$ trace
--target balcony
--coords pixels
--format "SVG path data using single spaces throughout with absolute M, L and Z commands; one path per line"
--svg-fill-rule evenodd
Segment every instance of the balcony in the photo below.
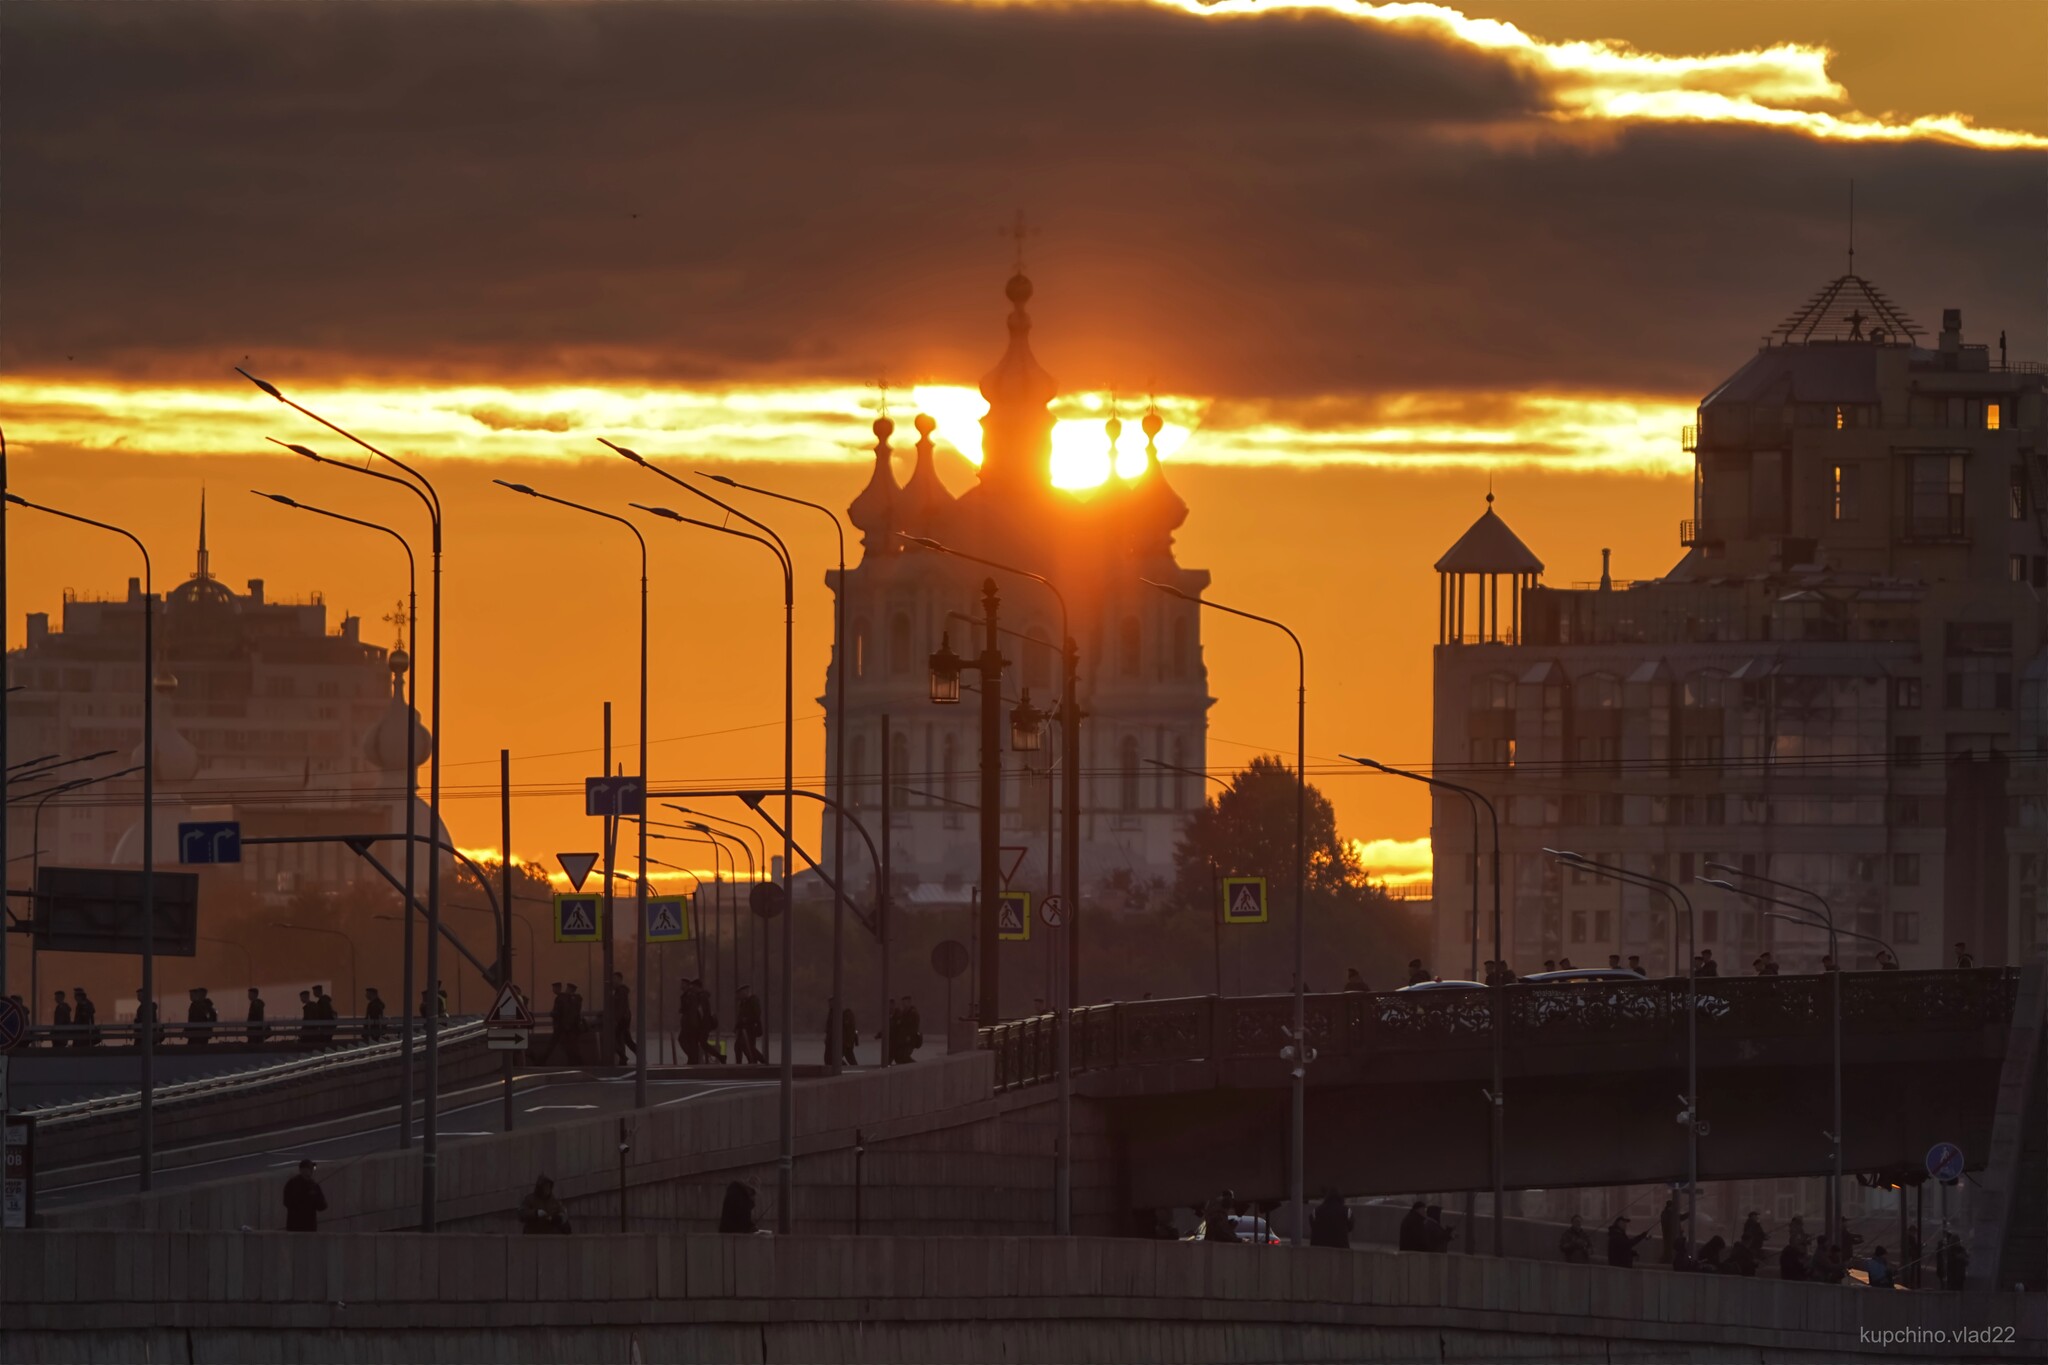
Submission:
M 1703 521 L 1689 518 L 1679 521 L 1679 539 L 1681 546 L 1690 547 L 1705 545 L 1718 545 L 1724 542 L 1725 536 L 1720 530 L 1711 528 Z

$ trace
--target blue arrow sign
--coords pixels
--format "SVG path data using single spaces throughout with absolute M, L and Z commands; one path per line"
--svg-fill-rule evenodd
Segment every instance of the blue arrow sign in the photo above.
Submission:
M 644 779 L 638 777 L 617 776 L 585 778 L 586 816 L 640 816 L 644 815 L 645 799 Z
M 181 822 L 178 827 L 180 864 L 191 865 L 237 864 L 241 862 L 241 829 L 238 821 L 207 821 L 203 822 Z

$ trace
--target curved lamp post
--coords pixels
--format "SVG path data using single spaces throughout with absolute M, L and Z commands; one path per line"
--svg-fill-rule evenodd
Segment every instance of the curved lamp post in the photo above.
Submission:
M 1288 636 L 1297 654 L 1298 689 L 1297 696 L 1296 916 L 1292 1090 L 1292 1118 L 1290 1196 L 1294 1209 L 1294 1244 L 1305 1245 L 1308 1213 L 1305 1195 L 1305 1102 L 1307 1066 L 1312 1056 L 1306 1030 L 1305 983 L 1306 959 L 1306 886 L 1307 872 L 1306 827 L 1307 798 L 1305 724 L 1306 707 L 1305 652 L 1297 633 L 1278 620 L 1220 603 L 1154 580 L 1140 579 L 1149 586 L 1186 602 L 1270 626 Z
M 406 857 L 403 873 L 404 921 L 401 996 L 401 1079 L 399 1147 L 410 1147 L 414 1084 L 413 1039 L 414 954 L 412 924 L 415 902 L 416 826 L 417 810 L 417 568 L 415 552 L 406 537 L 391 527 L 301 502 L 285 495 L 252 490 L 253 494 L 279 505 L 389 535 L 405 553 L 408 572 L 407 624 L 408 634 L 406 773 L 404 785 Z
M 1698 1181 L 1699 1098 L 1698 1091 L 1698 1064 L 1697 925 L 1693 906 L 1682 888 L 1673 882 L 1617 866 L 1595 862 L 1576 852 L 1545 847 L 1542 851 L 1561 862 L 1605 878 L 1652 890 L 1663 896 L 1676 914 L 1682 905 L 1688 931 L 1687 1010 L 1687 1094 L 1681 1097 L 1685 1106 L 1681 1119 L 1687 1132 L 1688 1196 L 1684 1250 L 1690 1259 L 1695 1245 Z
M 429 764 L 429 806 L 436 828 L 441 824 L 440 804 L 442 756 L 446 746 L 442 726 L 442 595 L 443 515 L 438 494 L 431 482 L 403 461 L 282 394 L 276 386 L 236 366 L 236 370 L 261 391 L 395 467 L 405 478 L 324 457 L 301 445 L 274 442 L 314 462 L 395 483 L 419 498 L 428 514 L 431 529 L 432 595 L 430 725 L 433 740 Z M 436 1007 L 425 1020 L 425 1061 L 426 1077 L 422 1147 L 420 1227 L 427 1232 L 437 1228 L 439 1058 L 440 1011 Z M 429 859 L 427 908 L 428 930 L 425 976 L 438 987 L 440 939 L 440 856 Z M 410 992 L 403 1008 L 411 1010 Z
M 154 652 L 155 604 L 152 562 L 145 543 L 130 531 L 105 522 L 31 502 L 10 492 L 4 494 L 5 504 L 41 512 L 123 537 L 136 547 L 143 560 L 143 666 L 141 670 L 143 750 L 141 996 L 155 1007 L 155 906 L 154 773 L 155 657 Z M 153 1186 L 154 1150 L 154 1078 L 155 1028 L 137 1027 L 140 1062 L 140 1094 L 138 1132 L 138 1187 L 147 1193 Z
M 1504 1256 L 1504 1057 L 1506 965 L 1502 941 L 1501 860 L 1498 812 L 1484 792 L 1448 780 L 1390 766 L 1367 757 L 1339 756 L 1369 769 L 1460 794 L 1466 799 L 1473 821 L 1472 896 L 1472 956 L 1476 958 L 1478 935 L 1478 815 L 1482 805 L 1488 816 L 1492 839 L 1493 873 L 1493 945 L 1495 968 L 1492 981 L 1488 981 L 1492 1040 L 1492 1086 L 1486 1093 L 1490 1114 L 1491 1171 L 1493 1188 L 1492 1225 L 1493 1256 Z M 1479 979 L 1475 963 L 1473 979 Z
M 647 862 L 646 792 L 649 785 L 649 694 L 648 677 L 649 631 L 648 562 L 645 537 L 630 520 L 590 506 L 542 492 L 524 484 L 494 478 L 494 483 L 511 491 L 574 510 L 623 526 L 635 539 L 640 552 L 639 765 L 642 791 L 638 859 L 644 868 Z M 646 1108 L 648 1101 L 647 1050 L 647 877 L 636 877 L 636 996 L 637 1000 L 634 1087 L 636 1108 Z M 606 922 L 602 952 L 605 994 L 601 1015 L 602 1047 L 610 1050 L 619 1021 L 610 1018 L 614 972 L 613 924 Z

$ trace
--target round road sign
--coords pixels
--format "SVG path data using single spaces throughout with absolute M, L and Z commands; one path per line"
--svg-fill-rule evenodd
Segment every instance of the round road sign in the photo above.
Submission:
M 777 917 L 787 907 L 788 895 L 782 886 L 773 882 L 758 882 L 749 890 L 749 903 L 751 911 L 758 917 L 765 919 Z
M 1931 1147 L 1926 1154 L 1926 1169 L 1929 1176 L 1945 1184 L 1954 1182 L 1962 1176 L 1965 1158 L 1962 1149 L 1954 1143 L 1942 1142 Z
M 1064 916 L 1064 908 L 1062 898 L 1056 895 L 1046 897 L 1041 904 L 1039 913 L 1042 920 L 1048 927 L 1055 928 L 1062 927 Z
M 22 1007 L 10 999 L 0 997 L 0 1051 L 11 1051 L 24 1039 L 28 1028 L 28 1018 Z

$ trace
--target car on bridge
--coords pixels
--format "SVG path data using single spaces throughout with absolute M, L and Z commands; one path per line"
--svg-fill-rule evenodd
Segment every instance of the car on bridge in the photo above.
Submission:
M 1281 1244 L 1281 1239 L 1271 1231 L 1267 1219 L 1258 1215 L 1239 1214 L 1231 1216 L 1233 1228 L 1240 1243 L 1252 1245 L 1276 1246 Z M 1199 1242 L 1207 1240 L 1205 1227 L 1198 1226 L 1194 1232 L 1180 1238 L 1184 1242 Z
M 1534 985 L 1570 985 L 1609 981 L 1636 983 L 1646 981 L 1646 977 L 1630 970 L 1611 968 L 1572 968 L 1528 974 L 1518 978 L 1518 983 Z
M 1439 978 L 1402 987 L 1396 993 L 1417 992 L 1439 990 L 1487 989 L 1483 983 L 1464 979 L 1443 979 Z

